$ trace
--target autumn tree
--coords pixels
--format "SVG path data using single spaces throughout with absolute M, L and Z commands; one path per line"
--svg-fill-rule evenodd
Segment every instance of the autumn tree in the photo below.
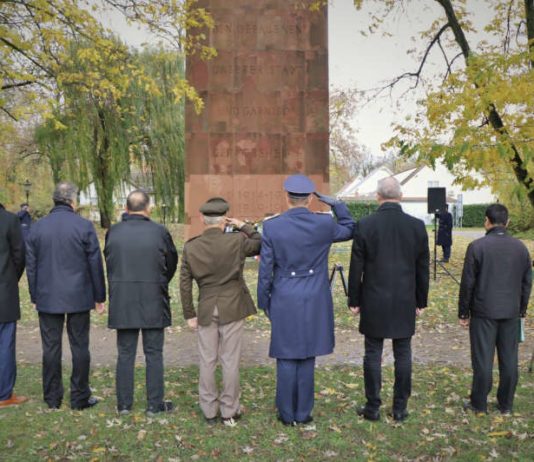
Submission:
M 183 59 L 176 53 L 155 51 L 146 51 L 139 54 L 134 52 L 113 57 L 114 65 L 123 75 L 125 88 L 117 95 L 100 86 L 96 79 L 89 88 L 68 84 L 58 87 L 61 91 L 61 103 L 56 109 L 57 113 L 37 129 L 36 136 L 42 153 L 50 158 L 56 180 L 65 176 L 75 179 L 83 190 L 92 182 L 97 190 L 102 228 L 108 228 L 113 220 L 115 209 L 113 197 L 123 182 L 131 177 L 131 167 L 135 168 L 153 188 L 157 198 L 168 204 L 170 213 L 174 214 L 176 208 L 174 198 L 183 196 L 184 143 L 183 138 L 183 105 L 174 98 L 173 90 L 178 80 L 184 77 Z M 113 67 L 111 63 L 100 58 L 89 68 L 99 74 Z M 73 57 L 73 72 L 90 72 Z M 74 47 L 72 53 L 84 56 L 92 50 Z
M 78 101 L 91 106 L 85 108 L 88 114 L 95 114 L 102 128 L 92 133 L 102 158 L 115 150 L 107 148 L 113 141 L 100 135 L 105 132 L 102 127 L 109 127 L 122 109 L 115 105 L 125 97 L 132 83 L 142 81 L 145 89 L 158 89 L 154 77 L 145 73 L 142 64 L 126 59 L 129 52 L 124 44 L 110 38 L 110 34 L 97 19 L 110 10 L 119 11 L 130 24 L 144 27 L 160 39 L 160 47 L 164 50 L 187 54 L 198 53 L 206 60 L 216 52 L 204 44 L 206 28 L 214 27 L 212 19 L 203 8 L 197 8 L 195 0 L 93 0 L 3 0 L 0 5 L 0 132 L 13 132 L 22 124 L 45 120 L 44 127 L 58 133 L 64 128 L 62 121 L 66 114 L 84 110 L 78 105 L 65 111 L 65 103 L 73 95 L 85 95 Z M 203 105 L 193 87 L 188 84 L 183 75 L 179 73 L 168 90 L 172 104 L 189 97 L 198 111 Z M 66 159 L 58 157 L 62 151 L 47 151 L 56 177 L 61 176 L 59 170 Z M 101 199 L 109 204 L 110 185 L 102 181 Z M 100 179 L 106 164 L 115 165 L 115 160 L 107 159 L 92 173 Z M 156 184 L 164 184 L 156 178 Z
M 423 90 L 425 97 L 419 100 L 417 113 L 408 115 L 405 121 L 395 126 L 396 135 L 388 147 L 400 147 L 402 152 L 409 156 L 416 154 L 423 160 L 431 162 L 441 159 L 465 186 L 475 186 L 476 182 L 471 171 L 481 172 L 487 183 L 498 187 L 501 179 L 513 178 L 517 193 L 524 196 L 534 208 L 534 48 L 534 0 L 485 0 L 486 8 L 493 13 L 492 19 L 482 31 L 477 32 L 468 9 L 471 3 L 465 0 L 414 0 L 354 0 L 355 7 L 361 10 L 363 5 L 371 5 L 368 27 L 363 33 L 375 33 L 392 17 L 404 18 L 413 10 L 436 7 L 437 14 L 427 30 L 416 38 L 417 48 L 406 51 L 418 56 L 418 63 L 412 71 L 393 76 L 390 82 L 371 94 L 371 99 L 403 85 L 403 96 L 411 95 L 410 90 Z M 440 76 L 428 69 L 431 59 L 440 57 L 443 64 Z M 322 8 L 328 3 L 323 0 L 317 0 L 311 8 Z M 391 32 L 385 31 L 385 35 L 391 38 Z M 484 34 L 484 40 L 474 40 Z

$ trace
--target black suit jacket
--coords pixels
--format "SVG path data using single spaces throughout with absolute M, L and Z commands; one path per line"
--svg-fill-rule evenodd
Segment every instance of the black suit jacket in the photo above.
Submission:
M 131 214 L 123 217 L 123 221 L 111 227 L 106 237 L 105 253 L 109 291 L 109 314 L 108 327 L 115 329 L 144 328 L 163 328 L 171 325 L 171 315 L 168 285 L 175 273 L 178 261 L 178 256 L 172 238 L 166 228 L 141 215 Z
M 24 271 L 25 260 L 24 247 L 20 224 L 17 216 L 6 211 L 0 203 L 0 323 L 14 322 L 20 319 L 20 308 L 18 282 Z
M 55 205 L 49 215 L 34 223 L 27 239 L 26 251 L 27 255 L 27 275 L 32 303 L 36 303 L 37 311 L 54 314 L 83 312 L 93 309 L 96 302 L 100 303 L 105 301 L 105 282 L 102 258 L 98 238 L 92 223 L 76 214 L 70 205 Z
M 508 235 L 504 227 L 497 227 L 489 230 L 485 237 L 473 241 L 468 247 L 465 258 L 460 291 L 459 304 L 459 318 L 468 318 L 472 316 L 493 319 L 509 319 L 526 315 L 532 280 L 532 261 L 525 245 L 520 241 Z
M 353 242 L 349 279 L 349 306 L 360 306 L 360 332 L 366 336 L 378 338 L 409 338 L 415 333 L 415 309 L 426 307 L 429 285 L 429 252 L 427 231 L 422 221 L 404 213 L 399 203 L 387 202 L 380 206 L 376 213 L 364 218 L 356 225 Z

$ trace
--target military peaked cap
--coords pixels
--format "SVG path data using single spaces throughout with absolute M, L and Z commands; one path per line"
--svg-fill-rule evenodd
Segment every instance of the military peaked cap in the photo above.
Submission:
M 228 202 L 224 198 L 220 197 L 214 197 L 207 200 L 199 209 L 200 213 L 206 216 L 210 216 L 214 217 L 218 216 L 222 216 L 226 214 L 230 207 Z
M 284 182 L 284 189 L 292 196 L 301 197 L 305 197 L 314 192 L 315 188 L 313 181 L 306 176 L 301 174 L 297 174 L 288 177 Z

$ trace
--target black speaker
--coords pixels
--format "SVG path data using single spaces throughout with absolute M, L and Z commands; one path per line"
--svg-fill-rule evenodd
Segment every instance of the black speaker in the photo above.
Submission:
M 446 188 L 442 187 L 428 187 L 428 193 L 427 197 L 428 213 L 431 214 L 440 213 L 446 211 Z

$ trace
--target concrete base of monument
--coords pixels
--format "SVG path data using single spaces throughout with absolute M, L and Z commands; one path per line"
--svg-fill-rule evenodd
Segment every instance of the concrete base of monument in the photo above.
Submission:
M 185 187 L 186 219 L 186 240 L 201 233 L 203 229 L 202 219 L 199 210 L 200 206 L 209 198 L 217 196 L 225 198 L 230 204 L 229 216 L 254 222 L 262 221 L 267 216 L 284 212 L 287 208 L 283 183 L 288 175 L 274 174 L 248 175 L 232 175 L 209 174 L 205 175 L 189 175 Z M 308 175 L 314 182 L 318 192 L 329 194 L 329 183 L 322 174 L 318 175 Z M 313 211 L 329 211 L 328 207 L 314 199 L 311 206 Z

